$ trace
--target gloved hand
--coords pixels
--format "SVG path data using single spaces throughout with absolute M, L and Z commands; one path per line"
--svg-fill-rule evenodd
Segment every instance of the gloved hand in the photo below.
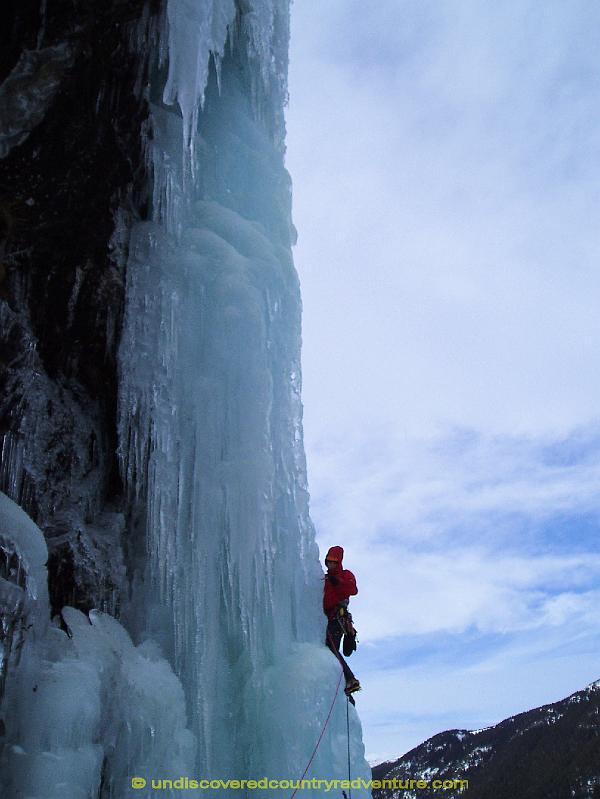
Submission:
M 330 583 L 334 586 L 338 585 L 339 579 L 339 578 L 333 574 L 327 573 L 326 577 Z

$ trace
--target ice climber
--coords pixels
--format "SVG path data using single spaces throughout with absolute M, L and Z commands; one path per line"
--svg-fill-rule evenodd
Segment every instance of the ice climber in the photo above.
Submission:
M 345 692 L 348 697 L 354 692 L 360 690 L 360 684 L 339 651 L 342 636 L 344 636 L 343 652 L 348 657 L 356 648 L 356 632 L 352 623 L 352 616 L 348 611 L 349 597 L 358 594 L 354 573 L 343 568 L 342 562 L 344 553 L 343 547 L 334 546 L 329 549 L 325 559 L 325 565 L 327 569 L 324 581 L 323 609 L 328 619 L 326 634 L 326 644 L 336 656 L 342 666 L 346 683 Z

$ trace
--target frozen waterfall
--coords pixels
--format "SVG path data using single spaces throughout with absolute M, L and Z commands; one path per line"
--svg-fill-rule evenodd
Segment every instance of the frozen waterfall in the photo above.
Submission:
M 6 695 L 17 730 L 5 760 L 14 797 L 71 797 L 180 796 L 182 790 L 141 791 L 130 788 L 130 778 L 299 779 L 315 745 L 338 685 L 339 665 L 323 644 L 325 620 L 321 610 L 322 573 L 309 512 L 302 430 L 300 351 L 301 300 L 292 258 L 291 185 L 283 163 L 289 10 L 287 0 L 168 0 L 162 29 L 154 33 L 159 54 L 149 95 L 152 107 L 146 149 L 154 181 L 152 211 L 132 229 L 127 266 L 126 305 L 119 356 L 119 459 L 127 496 L 126 536 L 130 589 L 119 623 L 106 614 L 63 611 L 65 631 L 54 624 L 24 643 L 20 694 L 14 686 Z M 346 699 L 340 689 L 329 725 L 307 777 L 346 779 Z M 357 713 L 350 707 L 352 777 L 369 778 Z M 5 536 L 11 537 L 12 510 L 1 517 Z M 41 619 L 48 602 L 42 594 L 36 600 Z M 285 795 L 287 791 L 248 792 L 248 796 Z M 299 797 L 321 796 L 325 791 L 302 789 Z M 234 789 L 217 795 L 247 795 Z M 370 792 L 353 789 L 354 798 Z
M 336 685 L 338 665 L 323 647 L 323 617 L 320 609 L 321 573 L 308 510 L 300 405 L 300 293 L 290 251 L 294 231 L 291 223 L 289 178 L 283 166 L 283 108 L 288 39 L 288 4 L 264 0 L 236 18 L 234 4 L 217 4 L 210 18 L 193 4 L 184 15 L 179 4 L 169 3 L 169 68 L 164 103 L 180 102 L 182 117 L 165 108 L 154 108 L 154 136 L 150 152 L 156 176 L 154 218 L 135 230 L 128 274 L 128 305 L 122 347 L 121 435 L 123 468 L 146 542 L 138 596 L 143 599 L 133 615 L 168 652 L 185 687 L 192 728 L 198 740 L 198 766 L 209 774 L 297 773 Z M 317 771 L 344 774 L 345 749 L 333 736 L 324 747 Z M 362 755 L 357 728 L 355 753 Z

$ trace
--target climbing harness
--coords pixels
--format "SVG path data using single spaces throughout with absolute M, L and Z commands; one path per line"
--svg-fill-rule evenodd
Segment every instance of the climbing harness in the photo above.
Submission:
M 347 609 L 347 600 L 344 605 L 342 602 L 336 613 L 335 618 L 340 627 L 343 637 L 342 649 L 344 656 L 348 657 L 357 649 L 357 630 L 354 628 L 352 615 Z
M 357 632 L 353 624 L 352 616 L 348 613 L 345 618 L 344 623 L 344 635 L 342 648 L 344 656 L 348 657 L 357 649 Z

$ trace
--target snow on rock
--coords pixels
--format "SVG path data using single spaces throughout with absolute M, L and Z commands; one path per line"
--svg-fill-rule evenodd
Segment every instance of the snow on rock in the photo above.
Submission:
M 36 601 L 43 605 L 47 602 L 47 584 L 46 563 L 48 555 L 46 544 L 41 531 L 21 508 L 0 491 L 0 552 L 2 559 L 0 563 L 0 577 L 3 587 L 6 581 L 18 586 L 31 601 Z
M 0 703 L 4 695 L 8 672 L 19 664 L 19 656 L 25 640 L 38 638 L 44 634 L 48 617 L 48 600 L 46 567 L 47 549 L 42 533 L 25 512 L 4 494 L 0 492 Z
M 183 687 L 155 644 L 149 640 L 135 647 L 124 628 L 108 614 L 92 612 L 89 617 L 67 606 L 62 613 L 64 629 L 48 622 L 49 613 L 45 565 L 47 550 L 41 531 L 17 505 L 0 493 L 0 524 L 2 553 L 11 565 L 16 557 L 20 566 L 3 570 L 0 585 L 2 608 L 4 699 L 2 706 L 2 723 L 6 738 L 0 742 L 0 786 L 5 796 L 32 799 L 86 799 L 100 795 L 105 799 L 120 798 L 126 794 L 132 775 L 160 776 L 190 772 L 194 747 L 193 735 L 187 728 Z M 5 634 L 17 599 L 18 645 Z M 6 674 L 7 662 L 13 667 Z

